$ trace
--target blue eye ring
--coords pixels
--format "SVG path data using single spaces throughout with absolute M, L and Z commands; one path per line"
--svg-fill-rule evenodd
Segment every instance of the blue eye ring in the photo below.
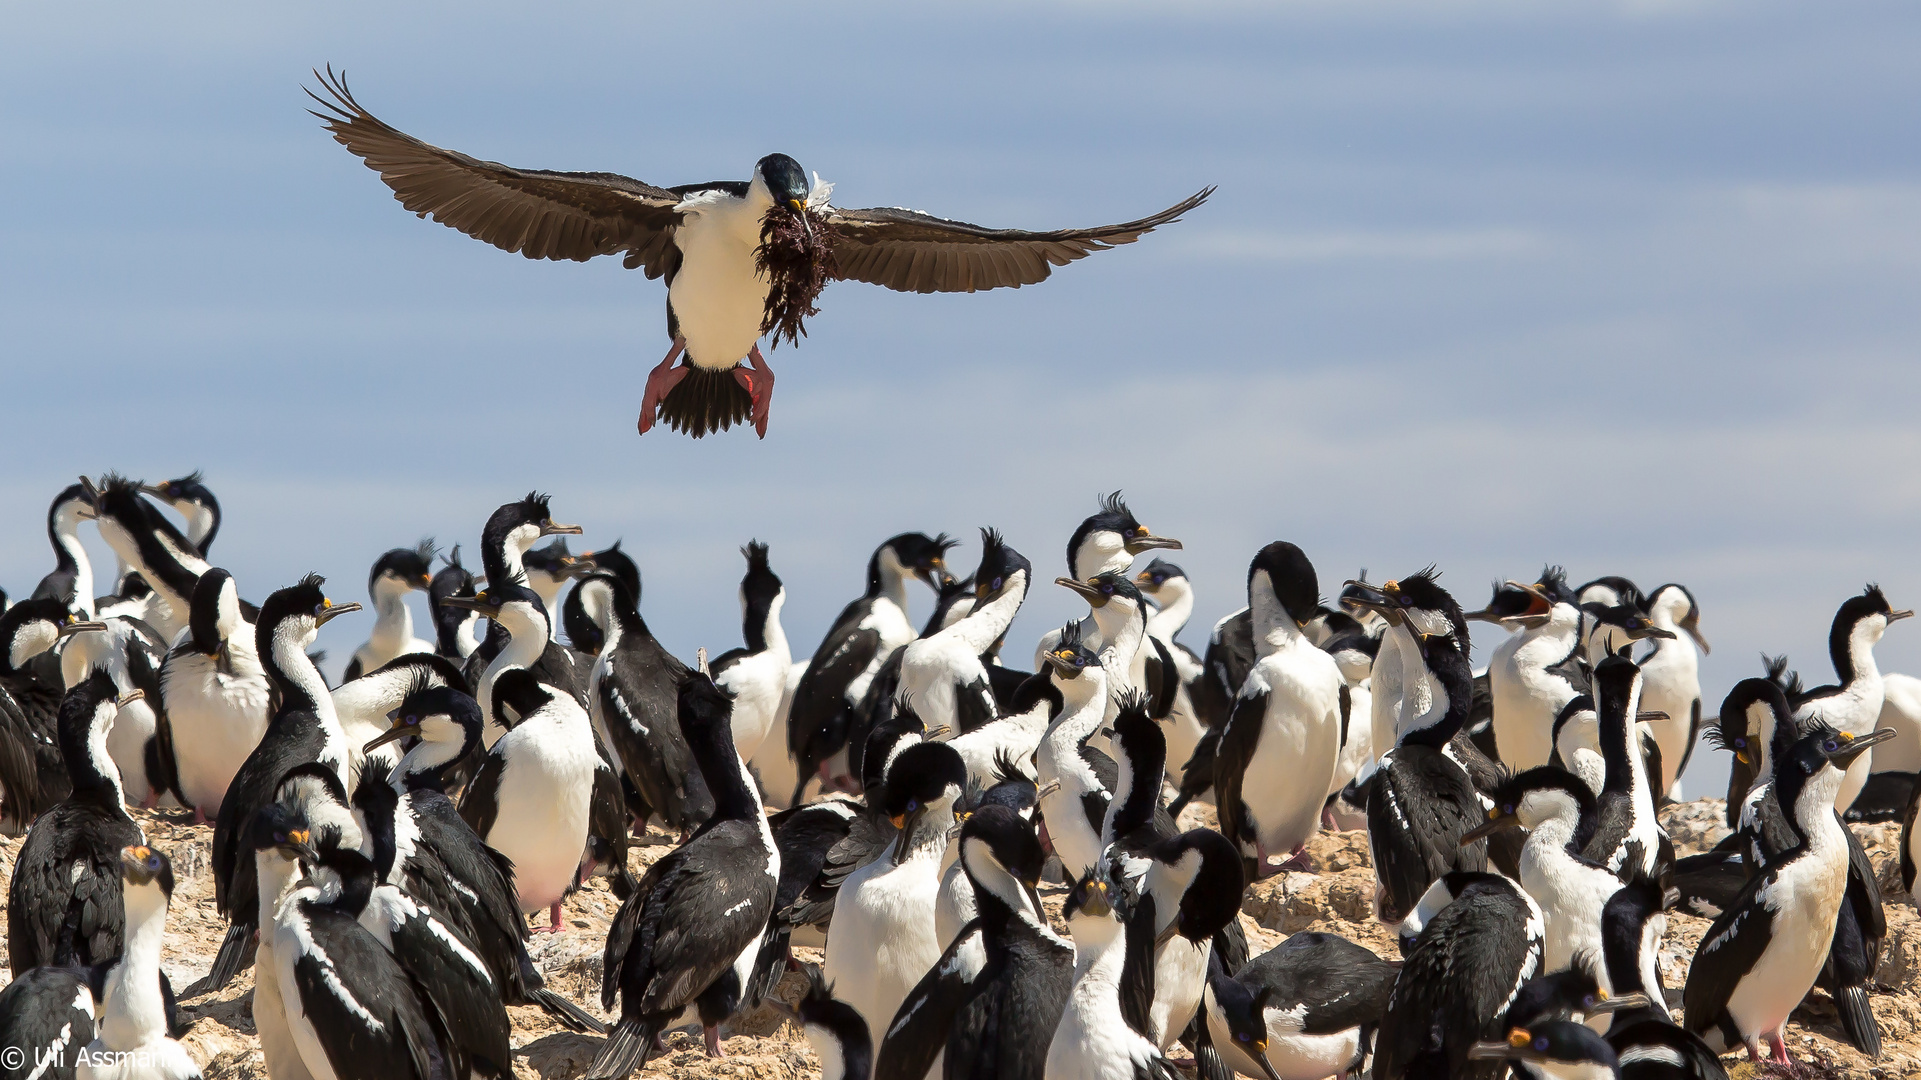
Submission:
M 1238 1034 L 1237 1038 L 1242 1042 L 1250 1042 L 1252 1036 L 1245 1032 L 1243 1032 Z

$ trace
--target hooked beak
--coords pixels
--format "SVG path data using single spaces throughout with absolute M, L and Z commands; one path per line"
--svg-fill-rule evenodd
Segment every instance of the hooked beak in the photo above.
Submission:
M 1651 722 L 1666 721 L 1672 718 L 1667 712 L 1660 710 L 1636 711 L 1636 722 Z
M 1504 814 L 1496 810 L 1490 810 L 1488 820 L 1461 836 L 1460 846 L 1464 847 L 1504 828 L 1520 826 L 1517 815 Z
M 550 519 L 541 525 L 539 535 L 543 537 L 554 535 L 579 535 L 584 532 L 583 528 L 576 524 L 565 524 L 555 523 Z
M 924 810 L 917 810 L 910 813 L 893 816 L 891 820 L 900 831 L 892 853 L 893 865 L 898 866 L 904 861 L 912 832 L 912 828 L 917 822 Z
M 286 843 L 281 845 L 281 849 L 295 858 L 308 864 L 310 867 L 318 863 L 317 851 L 311 845 L 311 831 L 307 829 L 300 829 L 289 832 Z
M 142 482 L 138 486 L 138 490 L 143 494 L 170 501 L 171 497 L 166 485 L 153 485 Z
M 1124 545 L 1126 551 L 1131 555 L 1138 555 L 1146 551 L 1159 549 L 1182 550 L 1184 546 L 1180 540 L 1168 537 L 1162 537 L 1144 531 L 1144 526 L 1143 531 L 1125 540 Z
M 1055 583 L 1078 593 L 1088 600 L 1090 604 L 1097 607 L 1105 604 L 1107 598 L 1101 594 L 1097 588 L 1089 583 L 1066 577 L 1058 577 Z
M 103 632 L 107 630 L 106 623 L 98 621 L 80 621 L 60 624 L 57 628 L 57 637 L 62 638 L 68 637 L 74 634 L 86 632 Z
M 497 616 L 501 610 L 500 606 L 478 596 L 449 596 L 441 600 L 441 606 L 472 611 L 484 617 L 491 619 Z
M 1081 910 L 1097 917 L 1105 917 L 1113 911 L 1112 905 L 1109 899 L 1106 884 L 1097 883 L 1087 892 L 1087 897 L 1081 906 Z
M 144 691 L 138 688 L 134 688 L 118 698 L 116 705 L 117 708 L 123 708 L 135 701 L 142 700 L 145 696 Z
M 1902 609 L 1889 612 L 1886 618 L 1887 623 L 1891 623 L 1912 617 L 1915 613 L 1912 609 Z
M 803 226 L 804 233 L 810 246 L 814 243 L 815 239 L 806 210 L 806 204 L 803 199 L 793 198 L 788 200 L 788 207 L 792 210 Z
M 362 610 L 362 605 L 357 602 L 347 602 L 339 604 L 334 604 L 324 609 L 316 618 L 316 625 L 322 625 L 342 615 Z
M 1590 1012 L 1596 1014 L 1607 1014 L 1619 1011 L 1644 1007 L 1650 1004 L 1650 997 L 1640 991 L 1604 998 Z
M 1704 655 L 1711 654 L 1711 648 L 1698 627 L 1698 613 L 1691 608 L 1688 617 L 1681 621 L 1680 626 L 1687 632 Z
M 937 741 L 943 738 L 951 732 L 951 727 L 945 724 L 937 725 L 933 728 L 925 730 L 922 737 L 924 741 Z
M 1898 732 L 1891 728 L 1882 728 L 1864 736 L 1852 737 L 1842 732 L 1843 747 L 1834 754 L 1830 755 L 1830 760 L 1837 768 L 1846 769 L 1858 757 L 1874 745 L 1894 738 Z
M 1058 778 L 1047 782 L 1038 788 L 1036 796 L 1037 800 L 1045 798 L 1061 788 L 1061 782 Z
M 1065 676 L 1076 675 L 1079 669 L 1073 666 L 1072 655 L 1063 650 L 1054 650 L 1046 653 L 1045 658 L 1049 665 L 1056 671 Z
M 363 753 L 370 753 L 380 747 L 399 740 L 415 732 L 415 726 L 397 722 L 395 725 L 366 743 L 363 747 Z

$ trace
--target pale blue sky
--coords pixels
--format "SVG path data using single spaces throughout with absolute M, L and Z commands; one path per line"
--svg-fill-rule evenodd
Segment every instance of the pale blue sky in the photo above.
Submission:
M 238 3 L 8 5 L 0 16 L 0 297 L 8 466 L 0 472 L 0 584 L 20 595 L 51 565 L 41 529 L 46 499 L 78 473 L 115 468 L 156 479 L 203 467 L 229 512 L 215 555 L 255 598 L 313 568 L 355 598 L 378 551 L 428 534 L 471 543 L 491 507 L 536 486 L 597 545 L 622 536 L 643 562 L 648 619 L 676 650 L 734 645 L 738 544 L 762 537 L 789 588 L 788 629 L 803 654 L 855 590 L 870 546 L 895 530 L 1001 528 L 1052 577 L 1066 536 L 1100 491 L 1123 486 L 1148 524 L 1182 539 L 1202 596 L 1189 644 L 1234 605 L 1252 550 L 1278 536 L 1302 543 L 1331 591 L 1358 567 L 1403 574 L 1433 560 L 1471 607 L 1494 576 L 1529 576 L 1542 562 L 1693 587 L 1716 651 L 1704 670 L 1710 706 L 1769 649 L 1825 679 L 1824 630 L 1838 600 L 1875 578 L 1899 605 L 1920 604 L 1915 349 L 1921 279 L 1921 14 L 1908 4 L 1626 3 L 799 5 L 707 5 L 333 4 L 294 12 Z M 776 149 L 836 183 L 841 205 L 903 204 L 990 224 L 1044 228 L 1131 218 L 1214 182 L 1220 194 L 1186 222 L 1017 292 L 925 298 L 837 284 L 803 347 L 769 355 L 781 378 L 769 439 L 632 434 L 643 377 L 665 348 L 661 287 L 615 263 L 532 264 L 412 217 L 302 110 L 310 66 L 344 65 L 364 105 L 420 138 L 514 164 L 621 171 L 660 184 L 739 176 Z M 1049 585 L 1015 627 L 1013 656 L 1075 605 Z M 1882 651 L 1888 668 L 1921 670 L 1921 632 L 1902 624 Z M 366 628 L 346 618 L 322 642 L 343 658 Z

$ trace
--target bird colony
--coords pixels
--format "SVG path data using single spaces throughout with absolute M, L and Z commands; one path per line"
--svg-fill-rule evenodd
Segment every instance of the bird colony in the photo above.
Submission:
M 801 1028 L 828 1079 L 953 1077 L 1125 1080 L 1154 1077 L 1723 1077 L 1725 1054 L 1786 1064 L 1785 1023 L 1811 993 L 1830 1000 L 1848 1042 L 1873 1057 L 1882 1038 L 1868 1000 L 1886 929 L 1876 871 L 1844 820 L 1903 820 L 1901 881 L 1915 876 L 1916 681 L 1879 672 L 1873 650 L 1900 611 L 1875 586 L 1840 601 L 1829 636 L 1837 683 L 1808 690 L 1779 660 L 1703 707 L 1701 610 L 1689 588 L 1603 577 L 1574 588 L 1559 568 L 1497 584 L 1481 609 L 1466 612 L 1433 570 L 1334 585 L 1297 545 L 1277 540 L 1251 555 L 1243 606 L 1215 623 L 1198 654 L 1178 641 L 1197 601 L 1169 537 L 1147 529 L 1112 495 L 1066 539 L 1064 573 L 1047 582 L 1007 536 L 983 528 L 971 572 L 950 562 L 957 540 L 915 531 L 884 538 L 847 580 L 865 582 L 810 653 L 790 647 L 775 552 L 744 546 L 739 646 L 676 657 L 642 618 L 642 567 L 616 543 L 575 553 L 544 496 L 509 501 L 478 522 L 477 568 L 427 542 L 373 558 L 363 603 L 320 579 L 242 583 L 213 563 L 222 511 L 198 474 L 155 485 L 108 475 L 60 491 L 47 514 L 55 568 L 0 617 L 0 827 L 21 839 L 7 885 L 8 984 L 0 1000 L 7 1076 L 193 1077 L 180 1008 L 252 969 L 251 1019 L 273 1080 L 514 1075 L 510 1006 L 533 1008 L 594 1047 L 587 1078 L 627 1077 L 685 1028 L 720 1057 L 723 1026 L 771 1009 Z M 1257 954 L 1239 913 L 1262 878 L 1306 869 L 1310 839 L 1365 828 L 1373 910 L 1391 956 L 1334 933 L 1300 932 Z M 172 987 L 163 968 L 177 870 L 142 830 L 157 820 L 198 835 L 224 939 L 203 978 Z M 1725 842 L 1679 859 L 1658 811 L 1698 754 L 1732 755 Z M 565 916 L 584 888 L 612 891 L 596 1002 L 549 987 L 533 934 L 582 934 Z M 1711 920 L 1680 986 L 1666 986 L 1655 952 L 1672 911 Z M 1064 626 L 1010 633 L 1033 588 L 1070 589 L 1088 610 Z M 367 628 L 336 686 L 309 654 L 321 626 L 350 615 Z M 80 537 L 94 528 L 121 566 L 99 583 Z M 934 609 L 923 626 L 908 621 L 909 593 L 925 587 Z M 1484 671 L 1469 665 L 1471 632 L 1493 639 Z M 432 625 L 415 627 L 407 600 L 424 592 Z

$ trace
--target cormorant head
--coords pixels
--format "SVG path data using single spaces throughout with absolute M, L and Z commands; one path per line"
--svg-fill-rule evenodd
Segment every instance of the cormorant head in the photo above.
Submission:
M 1062 629 L 1060 640 L 1043 655 L 1051 668 L 1064 679 L 1073 679 L 1089 668 L 1099 668 L 1100 662 L 1098 654 L 1085 646 L 1082 628 L 1079 620 L 1068 622 Z
M 1139 590 L 1149 596 L 1154 596 L 1171 581 L 1185 580 L 1187 576 L 1181 567 L 1157 557 L 1134 578 Z
M 811 188 L 805 172 L 796 160 L 786 154 L 777 153 L 764 156 L 755 166 L 755 176 L 766 188 L 776 205 L 789 209 L 804 221 L 806 208 Z
M 433 581 L 432 562 L 437 552 L 432 539 L 425 539 L 412 548 L 395 548 L 384 553 L 373 565 L 370 571 L 368 587 L 371 596 L 384 577 L 390 586 L 408 591 L 429 589 Z
M 1016 550 L 1007 545 L 999 532 L 990 528 L 982 528 L 981 532 L 983 547 L 981 561 L 974 575 L 977 605 L 984 605 L 1000 597 L 1005 590 L 1015 584 L 1017 577 L 1024 588 L 1031 573 L 1031 563 Z
M 1067 560 L 1071 576 L 1084 579 L 1106 569 L 1125 569 L 1132 558 L 1148 550 L 1161 549 L 1179 550 L 1183 546 L 1179 540 L 1158 536 L 1137 520 L 1125 502 L 1120 491 L 1100 497 L 1100 509 L 1081 523 L 1070 537 L 1067 547 Z
M 1265 578 L 1268 588 L 1297 626 L 1304 626 L 1319 615 L 1319 598 L 1318 581 L 1314 567 L 1305 554 L 1298 546 L 1286 541 L 1276 541 L 1261 548 L 1250 565 L 1248 580 L 1251 604 L 1258 579 Z
M 1668 583 L 1659 587 L 1650 594 L 1646 602 L 1646 609 L 1651 614 L 1664 609 L 1669 617 L 1683 630 L 1687 632 L 1704 654 L 1711 653 L 1710 648 L 1699 627 L 1700 610 L 1690 590 L 1677 583 Z
M 1468 1058 L 1478 1060 L 1503 1060 L 1536 1066 L 1541 1075 L 1572 1075 L 1566 1071 L 1580 1065 L 1596 1066 L 1607 1070 L 1606 1076 L 1618 1073 L 1619 1062 L 1616 1053 L 1602 1037 L 1584 1025 L 1564 1020 L 1548 1020 L 1525 1028 L 1513 1027 L 1505 1041 L 1487 1041 L 1474 1044 L 1468 1052 Z
M 1126 575 L 1114 571 L 1105 571 L 1087 580 L 1081 581 L 1064 577 L 1056 579 L 1056 583 L 1072 590 L 1083 596 L 1093 608 L 1104 608 L 1111 602 L 1118 601 L 1138 607 L 1142 604 L 1141 592 Z

